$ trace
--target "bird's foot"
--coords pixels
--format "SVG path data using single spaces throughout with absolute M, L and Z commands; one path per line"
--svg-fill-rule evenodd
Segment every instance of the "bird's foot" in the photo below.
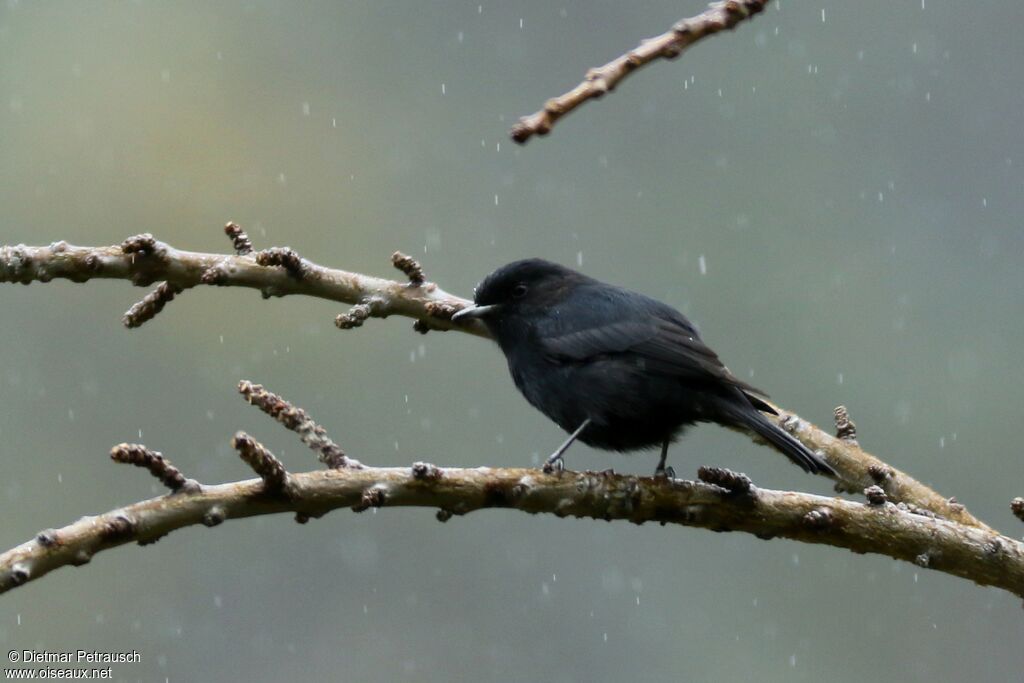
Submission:
M 654 476 L 655 478 L 666 479 L 676 479 L 676 474 L 674 470 L 671 466 L 665 467 L 660 465 L 656 470 Z
M 562 452 L 556 452 L 547 459 L 542 467 L 542 471 L 547 474 L 551 474 L 557 472 L 562 472 L 565 468 Z

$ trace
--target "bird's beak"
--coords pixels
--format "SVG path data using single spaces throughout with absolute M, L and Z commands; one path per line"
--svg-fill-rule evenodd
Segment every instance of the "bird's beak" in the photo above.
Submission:
M 454 314 L 451 319 L 454 322 L 462 322 L 474 319 L 480 319 L 496 312 L 500 309 L 498 304 L 490 305 L 472 305 L 462 309 Z

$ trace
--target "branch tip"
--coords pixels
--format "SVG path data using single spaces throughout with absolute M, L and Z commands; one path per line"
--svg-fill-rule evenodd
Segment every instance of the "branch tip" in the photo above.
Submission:
M 356 304 L 351 307 L 347 313 L 339 314 L 335 319 L 335 325 L 340 329 L 354 329 L 361 326 L 371 316 L 371 307 L 367 304 Z
M 238 385 L 239 392 L 253 405 L 298 435 L 301 441 L 317 453 L 320 460 L 330 469 L 353 468 L 362 468 L 361 463 L 346 456 L 342 448 L 328 437 L 324 428 L 320 425 L 304 410 L 294 405 L 280 396 L 265 389 L 262 385 L 243 380 Z
M 422 286 L 426 280 L 425 274 L 422 265 L 414 258 L 399 251 L 395 251 L 391 257 L 392 265 L 407 276 L 410 286 L 415 287 Z
M 288 474 L 282 463 L 263 445 L 244 432 L 240 431 L 235 434 L 231 445 L 238 451 L 240 458 L 253 469 L 263 481 L 267 492 L 278 494 L 285 492 Z
M 132 465 L 146 469 L 173 493 L 181 491 L 185 489 L 198 487 L 198 483 L 188 479 L 160 453 L 152 450 L 141 444 L 121 443 L 111 449 L 110 456 L 112 460 L 119 463 Z
M 162 282 L 142 299 L 131 306 L 122 317 L 123 324 L 130 329 L 137 328 L 150 320 L 163 310 L 166 304 L 173 300 L 176 296 L 182 292 L 183 288 L 168 282 Z
M 249 237 L 236 222 L 230 221 L 224 227 L 225 233 L 232 241 L 236 254 L 242 256 L 251 254 L 253 251 L 253 245 Z
M 841 405 L 834 408 L 834 421 L 836 432 L 836 437 L 855 445 L 858 445 L 856 427 L 855 423 L 849 418 L 849 414 L 846 406 Z

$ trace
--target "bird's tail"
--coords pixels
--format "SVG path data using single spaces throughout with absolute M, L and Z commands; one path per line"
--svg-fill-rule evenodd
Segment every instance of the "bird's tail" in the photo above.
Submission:
M 755 433 L 789 458 L 794 463 L 809 473 L 837 477 L 835 470 L 819 456 L 810 450 L 794 437 L 772 422 L 760 412 L 752 408 L 730 406 L 729 417 L 739 426 Z

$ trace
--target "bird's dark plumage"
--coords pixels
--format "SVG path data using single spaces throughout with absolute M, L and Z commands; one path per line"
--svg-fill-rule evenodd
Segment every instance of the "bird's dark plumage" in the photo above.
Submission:
M 835 474 L 830 467 L 801 443 L 767 419 L 762 412 L 775 413 L 759 396 L 766 395 L 732 375 L 686 317 L 669 306 L 647 296 L 599 281 L 565 267 L 540 259 L 528 259 L 504 265 L 486 278 L 476 289 L 475 306 L 456 315 L 455 319 L 478 318 L 486 324 L 506 356 L 514 382 L 529 402 L 552 420 L 590 446 L 609 450 L 624 451 L 663 446 L 662 469 L 667 445 L 692 423 L 711 422 L 755 432 L 809 473 Z M 571 437 L 554 459 L 572 442 Z

